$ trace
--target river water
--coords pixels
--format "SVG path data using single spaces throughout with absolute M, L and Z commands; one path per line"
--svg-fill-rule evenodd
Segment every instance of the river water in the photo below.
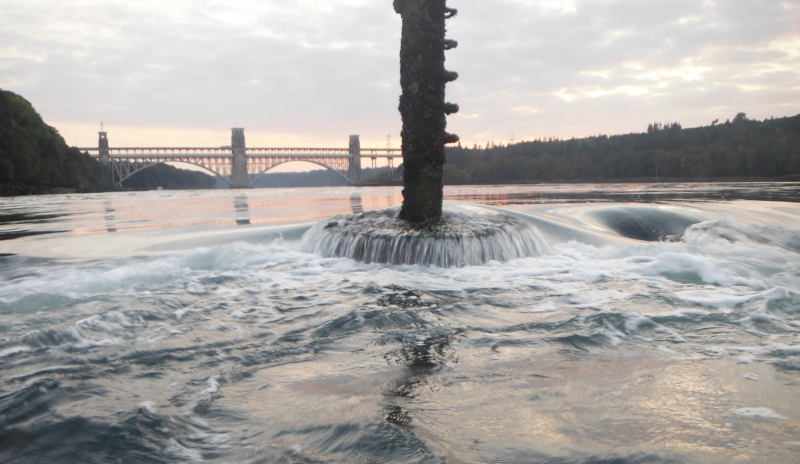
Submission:
M 7 463 L 650 463 L 800 463 L 800 184 L 573 185 L 447 187 L 446 201 L 504 209 L 533 225 L 547 242 L 541 256 L 465 267 L 369 264 L 299 252 L 302 235 L 318 220 L 397 205 L 402 201 L 399 187 L 118 193 L 0 198 L 0 462 Z

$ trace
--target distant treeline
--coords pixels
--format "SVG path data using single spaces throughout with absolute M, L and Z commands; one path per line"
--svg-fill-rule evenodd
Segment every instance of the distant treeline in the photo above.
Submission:
M 553 139 L 529 141 L 503 146 L 490 143 L 485 147 L 462 148 L 448 147 L 445 174 L 445 184 L 484 183 L 508 183 L 559 180 L 631 179 L 652 178 L 664 179 L 691 178 L 761 177 L 772 178 L 800 174 L 800 115 L 762 121 L 748 119 L 744 113 L 740 113 L 731 121 L 698 128 L 683 129 L 679 123 L 661 124 L 649 124 L 647 132 L 613 136 L 599 136 L 566 140 Z
M 286 172 L 266 173 L 251 183 L 254 188 L 280 188 L 305 187 L 345 186 L 349 184 L 342 176 L 328 169 L 318 169 L 313 171 L 303 172 Z M 385 183 L 388 178 L 389 169 L 384 167 L 375 169 L 369 168 L 362 169 L 362 178 L 363 182 L 368 184 L 374 182 Z
M 0 90 L 0 195 L 12 195 L 42 193 L 65 189 L 69 191 L 109 189 L 113 187 L 108 169 L 89 156 L 80 152 L 77 148 L 70 148 L 55 128 L 46 125 L 30 103 L 22 97 L 9 91 Z
M 251 183 L 253 188 L 275 188 L 308 187 L 340 186 L 349 185 L 343 177 L 332 171 L 325 169 L 316 169 L 316 170 L 305 172 L 268 172 L 260 176 Z
M 202 172 L 192 170 L 180 169 L 170 165 L 164 164 L 158 164 L 142 170 L 125 180 L 122 184 L 124 188 L 135 189 L 146 189 L 153 190 L 161 187 L 164 189 L 213 189 L 217 187 L 217 182 L 215 176 L 208 175 Z

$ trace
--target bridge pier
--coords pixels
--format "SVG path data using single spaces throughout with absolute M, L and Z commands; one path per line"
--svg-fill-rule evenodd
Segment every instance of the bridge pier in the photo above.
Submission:
M 350 135 L 349 150 L 351 157 L 349 161 L 349 171 L 350 181 L 355 185 L 359 185 L 362 179 L 361 172 L 361 152 L 359 135 Z
M 98 131 L 99 137 L 98 143 L 99 151 L 99 161 L 105 165 L 110 167 L 111 160 L 107 135 L 107 131 Z
M 232 162 L 232 188 L 239 189 L 251 188 L 248 171 L 246 149 L 245 143 L 244 128 L 233 128 L 231 146 L 233 155 Z

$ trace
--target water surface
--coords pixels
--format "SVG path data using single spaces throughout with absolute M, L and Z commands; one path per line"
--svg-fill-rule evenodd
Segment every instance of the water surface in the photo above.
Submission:
M 0 461 L 6 463 L 211 462 L 216 463 L 668 463 L 793 462 L 800 460 L 800 201 L 797 184 L 568 185 L 447 187 L 446 200 L 501 208 L 534 225 L 548 242 L 548 252 L 536 257 L 457 268 L 368 264 L 298 252 L 301 237 L 317 220 L 397 205 L 402 199 L 399 188 L 342 188 L 122 193 L 5 198 L 0 205 Z

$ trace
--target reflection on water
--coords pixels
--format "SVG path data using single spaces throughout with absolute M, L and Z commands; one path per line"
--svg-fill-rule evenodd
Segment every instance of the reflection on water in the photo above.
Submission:
M 148 192 L 47 196 L 8 198 L 0 208 L 0 239 L 11 239 L 29 235 L 68 231 L 80 234 L 101 232 L 206 226 L 277 224 L 281 223 L 319 220 L 338 214 L 353 214 L 402 204 L 401 187 L 373 187 L 363 188 L 341 187 L 337 188 L 277 189 Z M 444 194 L 445 201 L 461 201 L 515 208 L 526 205 L 614 202 L 662 203 L 671 201 L 698 202 L 744 199 L 770 201 L 800 202 L 800 183 L 728 183 L 688 184 L 556 184 L 489 186 L 446 186 Z
M 351 210 L 353 214 L 360 214 L 364 212 L 362 200 L 360 192 L 353 192 L 350 198 Z
M 800 461 L 800 209 L 796 184 L 748 184 L 728 195 L 777 195 L 788 201 L 718 200 L 732 184 L 646 184 L 639 193 L 630 185 L 563 185 L 447 187 L 446 199 L 497 205 L 537 228 L 550 248 L 543 256 L 457 268 L 368 264 L 298 252 L 300 237 L 317 219 L 399 205 L 400 188 L 289 189 L 123 193 L 10 198 L 0 208 L 0 281 L 0 463 L 148 462 L 271 463 L 489 463 L 520 464 L 788 463 Z M 657 202 L 641 202 L 641 194 L 658 196 Z
M 248 200 L 247 196 L 242 195 L 234 196 L 234 206 L 236 213 L 237 218 L 235 223 L 238 225 L 250 225 L 250 220 L 249 213 L 250 215 Z
M 23 237 L 63 232 L 51 226 L 56 223 L 66 214 L 52 213 L 43 214 L 45 213 L 28 212 L 24 208 L 12 207 L 6 207 L 0 204 L 0 240 L 11 240 Z
M 113 207 L 110 199 L 106 199 L 103 203 L 104 203 L 105 216 L 104 217 L 107 222 L 106 227 L 106 231 L 110 233 L 118 232 L 115 224 L 115 216 L 114 214 L 115 210 Z

